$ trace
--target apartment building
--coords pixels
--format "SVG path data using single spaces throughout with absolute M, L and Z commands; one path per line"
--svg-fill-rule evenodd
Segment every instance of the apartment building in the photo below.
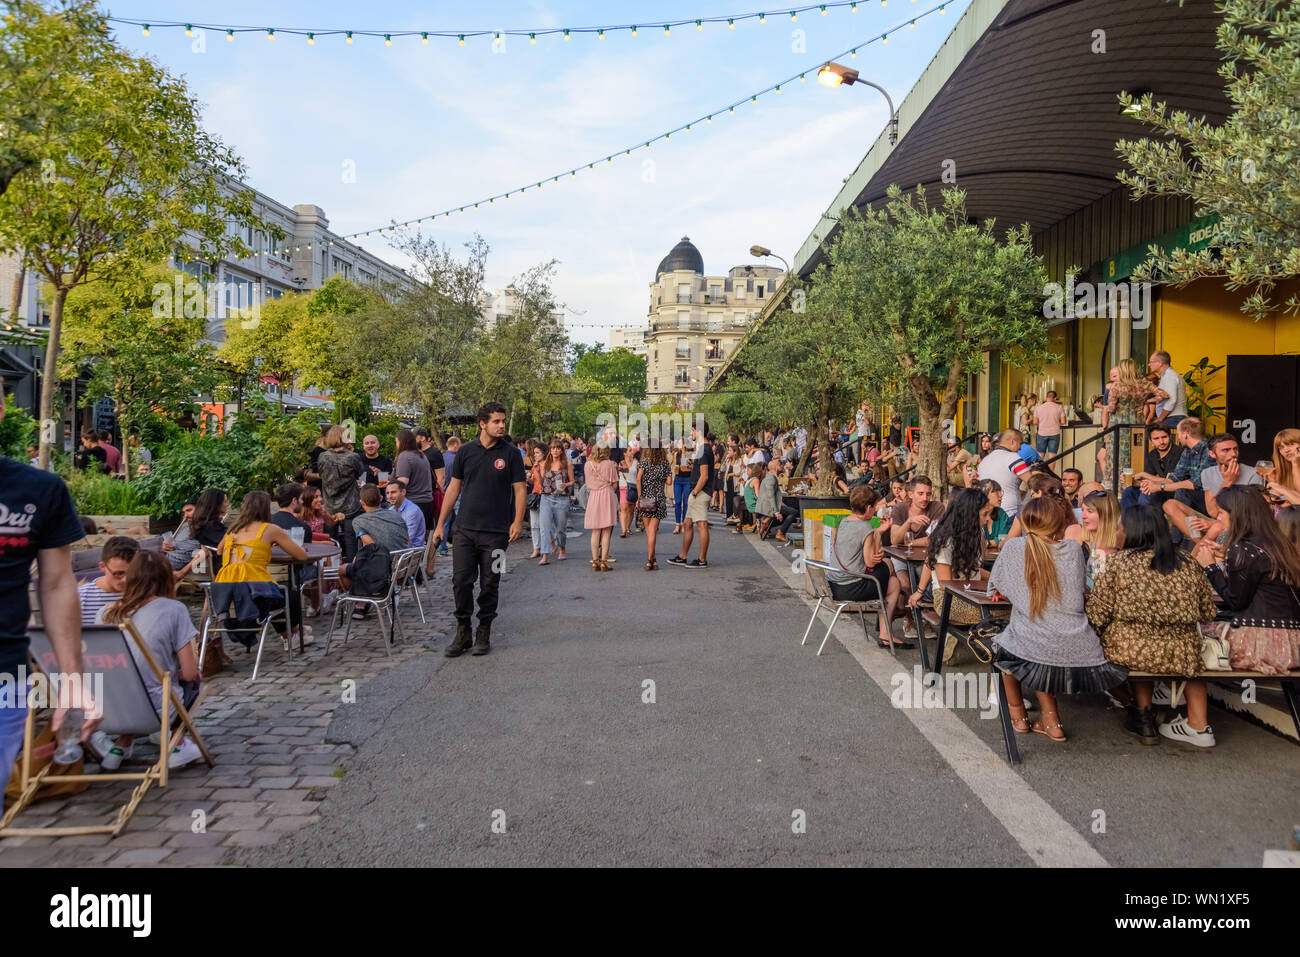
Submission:
M 759 265 L 738 265 L 721 275 L 706 275 L 701 252 L 685 237 L 661 260 L 650 288 L 648 326 L 644 333 L 644 346 L 647 359 L 647 392 L 651 395 L 677 395 L 682 406 L 689 407 L 730 355 L 748 327 L 783 279 L 783 269 Z
M 647 356 L 646 339 L 649 331 L 648 326 L 635 326 L 631 327 L 610 329 L 609 346 L 611 351 L 622 348 L 642 357 Z

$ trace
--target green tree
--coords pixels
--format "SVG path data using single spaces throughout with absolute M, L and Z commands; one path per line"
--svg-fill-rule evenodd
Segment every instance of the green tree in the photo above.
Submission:
M 387 306 L 379 293 L 338 276 L 332 276 L 318 289 L 307 295 L 302 317 L 292 328 L 284 360 L 297 371 L 297 377 L 303 384 L 330 391 L 333 396 L 336 421 L 343 421 L 345 407 L 369 409 L 369 395 L 376 382 L 374 368 L 366 359 L 367 352 L 380 346 L 371 333 L 369 318 Z
M 5 409 L 3 419 L 0 419 L 0 453 L 23 463 L 27 463 L 27 451 L 30 446 L 37 444 L 38 430 L 36 421 L 16 403 L 12 394 L 6 394 L 3 398 Z
M 164 259 L 187 241 L 197 244 L 196 259 L 219 259 L 228 249 L 242 256 L 248 250 L 227 231 L 230 224 L 254 224 L 251 191 L 238 186 L 244 170 L 237 156 L 201 128 L 198 104 L 181 81 L 150 60 L 134 57 L 115 44 L 103 20 L 71 46 L 47 44 L 49 30 L 42 7 L 23 3 L 6 25 L 6 46 L 13 56 L 58 75 L 45 91 L 47 108 L 63 119 L 62 136 L 26 136 L 20 144 L 35 165 L 13 178 L 0 200 L 0 250 L 21 254 L 52 288 L 51 319 L 43 370 L 40 406 L 42 467 L 49 461 L 64 307 L 70 290 L 96 279 L 110 279 Z
M 4 0 L 3 26 L 0 30 L 0 196 L 15 177 L 26 172 L 39 176 L 43 153 L 38 143 L 44 139 L 61 140 L 74 124 L 84 124 L 85 118 L 71 117 L 64 108 L 57 89 L 66 84 L 83 82 L 75 71 L 83 45 L 98 38 L 103 23 L 94 0 L 78 0 L 52 12 L 34 0 Z
M 1179 286 L 1203 277 L 1226 277 L 1228 289 L 1250 289 L 1241 311 L 1259 319 L 1281 308 L 1290 313 L 1300 311 L 1300 298 L 1293 294 L 1281 305 L 1270 296 L 1279 280 L 1300 274 L 1300 120 L 1300 7 L 1290 0 L 1224 0 L 1217 5 L 1223 17 L 1216 36 L 1223 62 L 1219 68 L 1233 111 L 1218 125 L 1170 108 L 1148 94 L 1136 100 L 1126 92 L 1119 97 L 1125 108 L 1136 103 L 1132 116 L 1161 134 L 1156 139 L 1120 140 L 1116 148 L 1130 168 L 1118 174 L 1136 198 L 1152 195 L 1191 197 L 1198 214 L 1219 216 L 1217 249 L 1185 250 L 1150 247 L 1149 259 L 1134 275 L 1141 280 L 1169 281 Z
M 646 396 L 645 380 L 646 372 L 646 359 L 625 348 L 621 347 L 608 352 L 600 349 L 587 350 L 577 361 L 574 368 L 575 375 L 592 379 L 604 387 L 604 391 L 616 391 L 632 400 L 639 400 Z
M 91 369 L 86 395 L 111 397 L 124 434 L 131 434 L 156 417 L 176 418 L 193 409 L 198 394 L 210 392 L 217 380 L 212 347 L 204 341 L 205 323 L 202 310 L 189 310 L 158 291 L 171 289 L 183 275 L 163 265 L 132 271 L 116 270 L 111 280 L 74 288 L 67 297 L 64 348 L 58 367 L 62 376 L 75 376 L 82 367 Z M 123 445 L 125 472 L 130 479 L 129 445 Z
M 381 384 L 386 399 L 421 410 L 440 444 L 445 412 L 455 403 L 473 407 L 474 384 L 466 377 L 465 363 L 484 335 L 481 312 L 488 246 L 479 235 L 465 244 L 466 256 L 458 259 L 448 247 L 417 234 L 399 240 L 395 247 L 410 258 L 412 283 L 394 291 L 389 300 L 366 313 L 368 360 Z
M 550 385 L 562 372 L 563 358 L 568 351 L 568 339 L 556 318 L 562 308 L 554 297 L 551 286 L 556 263 L 551 261 L 531 268 L 514 280 L 515 308 L 509 317 L 497 321 L 491 330 L 481 337 L 465 360 L 461 371 L 465 387 L 474 400 L 466 405 L 475 408 L 489 400 L 501 401 L 508 411 L 508 427 L 513 434 L 515 413 L 533 406 L 546 407 Z
M 218 357 L 247 376 L 270 376 L 282 385 L 276 406 L 283 410 L 283 387 L 290 383 L 297 370 L 292 359 L 295 336 L 298 332 L 306 333 L 308 295 L 290 294 L 277 299 L 271 299 L 261 304 L 256 315 L 249 317 L 234 316 L 226 320 L 226 339 L 218 351 Z
M 884 208 L 840 216 L 841 230 L 827 250 L 827 261 L 818 268 L 808 300 L 809 317 L 833 340 L 829 364 L 838 371 L 835 396 L 848 385 L 852 403 L 862 387 L 902 379 L 917 402 L 920 428 L 919 470 L 937 479 L 945 473 L 944 444 L 969 372 L 982 370 L 984 353 L 1000 349 L 1019 364 L 1034 368 L 1050 357 L 1042 308 L 1046 274 L 1031 245 L 1027 225 L 1012 229 L 1000 240 L 992 220 L 979 224 L 968 221 L 964 191 L 945 189 L 941 205 L 931 207 L 922 188 L 906 195 L 891 185 Z M 827 462 L 826 416 L 832 414 L 831 402 L 823 402 L 817 419 L 821 462 Z M 834 411 L 847 415 L 848 409 L 841 405 Z

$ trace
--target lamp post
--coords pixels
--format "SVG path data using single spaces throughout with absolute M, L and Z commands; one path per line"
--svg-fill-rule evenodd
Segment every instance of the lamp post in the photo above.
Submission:
M 787 275 L 790 271 L 790 267 L 787 261 L 782 257 L 776 254 L 769 248 L 757 244 L 750 247 L 750 254 L 759 257 L 771 257 L 779 259 L 785 267 Z
M 833 87 L 861 83 L 875 88 L 885 97 L 888 105 L 890 117 L 888 129 L 888 138 L 891 146 L 896 144 L 898 133 L 898 119 L 892 99 L 883 87 L 873 82 L 861 78 L 858 71 L 831 61 L 818 70 L 818 80 L 825 85 Z

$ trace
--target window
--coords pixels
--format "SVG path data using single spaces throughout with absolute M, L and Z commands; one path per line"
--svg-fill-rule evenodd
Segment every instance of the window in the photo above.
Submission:
M 745 290 L 738 282 L 734 288 L 734 297 L 736 301 L 743 301 L 745 297 L 744 294 Z
M 654 389 L 657 390 L 658 388 L 658 377 L 656 376 L 653 381 L 654 381 Z
M 747 292 L 754 292 L 754 280 L 752 277 L 746 279 L 746 288 L 745 286 Z
M 691 325 L 691 313 L 688 311 L 679 311 L 678 316 L 678 329 L 689 329 Z
M 756 291 L 757 298 L 761 299 L 764 298 L 764 286 L 760 284 L 757 287 L 757 293 Z
M 718 368 L 712 366 L 707 368 L 705 373 L 704 382 L 706 384 L 710 383 L 714 378 Z
M 705 360 L 716 360 L 723 358 L 723 352 L 720 339 L 708 339 L 705 351 Z
M 709 296 L 711 300 L 715 302 L 719 301 L 722 293 L 722 287 L 718 284 L 710 284 L 709 289 Z
M 367 272 L 363 270 L 359 270 L 358 275 L 358 281 L 363 284 L 374 285 L 375 281 L 375 275 Z
M 688 338 L 677 338 L 676 351 L 676 356 L 680 358 L 688 358 L 690 355 L 690 347 Z
M 345 279 L 350 279 L 352 270 L 351 264 L 334 256 L 332 275 L 341 275 Z
M 688 367 L 684 365 L 680 365 L 676 367 L 675 384 L 679 386 L 684 385 L 689 385 L 689 376 Z
M 742 326 L 746 325 L 746 314 L 742 312 L 738 312 L 734 314 L 733 321 L 733 326 Z
M 264 286 L 264 295 L 267 300 L 278 300 L 283 296 L 284 290 L 269 286 Z
M 691 303 L 692 285 L 689 283 L 679 283 L 677 289 L 677 303 Z
M 707 325 L 708 331 L 720 331 L 723 327 L 723 313 L 709 313 L 707 321 Z

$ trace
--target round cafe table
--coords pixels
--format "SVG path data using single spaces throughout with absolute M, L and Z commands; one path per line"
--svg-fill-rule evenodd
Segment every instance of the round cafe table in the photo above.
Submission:
M 300 625 L 302 620 L 298 568 L 304 565 L 314 565 L 340 554 L 341 548 L 332 542 L 317 543 L 313 542 L 306 542 L 301 546 L 308 555 L 305 561 L 294 558 L 278 546 L 272 546 L 269 566 L 287 566 L 286 608 L 297 604 Z M 299 634 L 299 653 L 304 651 L 301 628 Z

